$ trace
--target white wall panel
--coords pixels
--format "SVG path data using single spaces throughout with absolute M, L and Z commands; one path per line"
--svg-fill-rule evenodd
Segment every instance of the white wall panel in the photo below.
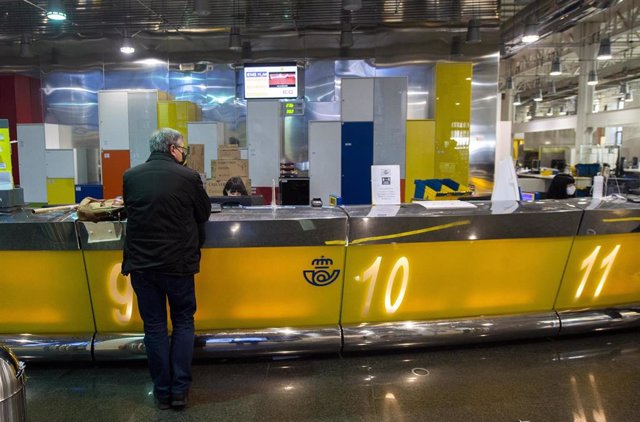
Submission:
M 342 78 L 341 83 L 341 120 L 345 122 L 374 121 L 374 78 Z
M 100 91 L 98 95 L 99 129 L 100 150 L 129 150 L 129 117 L 128 98 L 127 91 Z
M 407 77 L 385 77 L 383 78 L 375 78 L 374 83 L 374 156 L 373 165 L 400 165 L 400 178 L 405 178 L 406 144 L 407 98 Z
M 131 167 L 144 163 L 150 155 L 149 140 L 152 134 L 157 128 L 158 123 L 157 112 L 158 91 L 154 90 L 140 90 L 138 91 L 129 91 L 127 94 L 128 101 L 127 105 L 128 109 L 128 129 L 130 156 Z
M 341 197 L 341 122 L 323 121 L 310 121 L 309 126 L 309 166 L 310 188 L 310 198 L 321 198 L 325 205 L 329 205 L 329 197 L 332 193 Z
M 251 178 L 253 187 L 271 187 L 273 179 L 278 180 L 279 176 L 279 165 L 282 134 L 282 122 L 280 101 L 261 101 L 247 101 L 247 134 L 249 169 L 249 177 Z
M 47 202 L 46 175 L 45 142 L 45 124 L 17 124 L 17 130 L 18 148 L 19 158 L 20 184 L 24 191 L 24 198 L 25 202 Z
M 65 150 L 60 149 L 60 150 L 45 150 L 46 172 L 46 178 L 75 178 L 74 153 L 72 149 Z

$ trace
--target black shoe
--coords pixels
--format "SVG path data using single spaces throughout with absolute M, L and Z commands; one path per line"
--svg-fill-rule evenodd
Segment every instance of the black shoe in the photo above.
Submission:
M 170 409 L 171 405 L 171 397 L 156 397 L 156 400 L 158 409 L 162 410 L 166 410 Z
M 188 391 L 184 391 L 186 392 L 178 393 L 172 393 L 171 397 L 171 401 L 170 403 L 171 407 L 176 407 L 180 408 L 186 406 L 188 401 Z

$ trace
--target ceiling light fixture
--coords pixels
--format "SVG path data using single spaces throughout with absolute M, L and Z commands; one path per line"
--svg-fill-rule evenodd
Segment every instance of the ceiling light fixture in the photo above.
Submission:
M 20 46 L 20 51 L 19 56 L 22 58 L 32 58 L 33 56 L 33 52 L 31 46 L 31 36 L 28 34 L 23 34 L 21 39 Z
M 534 96 L 533 100 L 536 102 L 542 102 L 543 100 L 543 94 L 541 89 L 538 89 L 536 96 Z
M 529 44 L 538 41 L 540 37 L 539 38 L 538 26 L 535 20 L 536 19 L 532 17 L 528 19 L 526 24 L 522 40 L 523 42 Z
M 481 25 L 480 20 L 474 18 L 469 20 L 467 33 L 466 36 L 466 43 L 472 44 L 476 44 L 481 42 L 481 31 L 480 33 Z
M 549 84 L 549 88 L 548 93 L 550 95 L 556 95 L 557 92 L 556 85 L 555 81 L 551 81 Z
M 588 74 L 587 85 L 592 86 L 594 86 L 598 84 L 598 79 L 597 74 L 595 70 L 591 70 Z
M 124 54 L 132 54 L 135 52 L 135 48 L 133 44 L 132 39 L 130 36 L 125 35 L 122 40 L 120 51 Z
M 362 6 L 362 0 L 343 0 L 342 3 L 342 7 L 343 9 L 351 12 L 359 10 Z
M 340 47 L 343 48 L 348 48 L 352 46 L 353 46 L 353 34 L 351 30 L 342 30 L 340 36 Z
M 211 9 L 208 0 L 194 0 L 194 2 L 193 13 L 199 16 L 206 16 L 210 15 L 211 11 Z
M 242 49 L 242 42 L 240 33 L 238 27 L 234 26 L 233 26 L 230 31 L 229 38 L 229 49 L 233 50 L 234 51 L 241 51 Z
M 351 21 L 351 15 L 343 16 L 341 28 L 340 41 L 340 48 L 348 48 L 352 46 L 354 42 Z
M 560 59 L 558 57 L 554 58 L 551 64 L 551 69 L 549 75 L 553 76 L 557 76 L 562 74 L 561 67 Z
M 66 19 L 67 15 L 64 9 L 62 0 L 49 0 L 47 9 L 46 14 L 49 19 L 57 21 L 62 21 Z
M 522 105 L 522 103 L 521 99 L 520 94 L 516 94 L 514 98 L 513 104 L 514 106 L 518 106 Z
M 600 42 L 597 58 L 599 60 L 608 60 L 612 59 L 612 51 L 610 38 L 603 38 Z

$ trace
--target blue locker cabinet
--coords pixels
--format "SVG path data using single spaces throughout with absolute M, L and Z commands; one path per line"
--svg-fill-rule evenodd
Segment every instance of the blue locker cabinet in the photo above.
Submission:
M 371 166 L 373 163 L 373 131 L 374 127 L 373 122 L 343 122 L 341 134 L 342 140 L 341 149 L 342 153 L 341 160 L 341 188 L 343 204 L 348 205 L 354 205 L 371 204 Z

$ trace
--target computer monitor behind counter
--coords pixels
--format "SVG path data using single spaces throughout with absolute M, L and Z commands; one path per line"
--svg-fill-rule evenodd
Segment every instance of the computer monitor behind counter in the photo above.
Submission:
M 242 196 L 209 196 L 211 204 L 219 204 L 223 208 L 230 208 L 242 206 L 244 207 L 249 206 L 253 206 L 264 205 L 264 198 L 260 195 L 246 195 Z

